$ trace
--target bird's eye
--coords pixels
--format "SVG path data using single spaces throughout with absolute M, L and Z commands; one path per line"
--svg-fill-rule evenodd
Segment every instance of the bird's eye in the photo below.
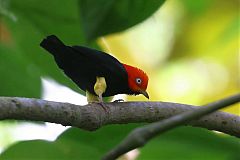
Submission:
M 141 84 L 142 82 L 143 81 L 139 78 L 136 78 L 136 82 L 137 84 Z

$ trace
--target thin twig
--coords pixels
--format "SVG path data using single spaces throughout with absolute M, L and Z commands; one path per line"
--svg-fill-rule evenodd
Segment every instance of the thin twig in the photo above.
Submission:
M 207 105 L 206 105 L 195 110 L 180 114 L 161 121 L 150 124 L 143 127 L 140 127 L 132 131 L 119 145 L 114 148 L 104 156 L 103 160 L 114 160 L 116 159 L 123 154 L 124 154 L 136 148 L 138 148 L 144 146 L 150 139 L 173 128 L 181 125 L 194 119 L 200 118 L 200 117 L 215 111 L 233 104 L 240 102 L 240 94 L 215 102 Z

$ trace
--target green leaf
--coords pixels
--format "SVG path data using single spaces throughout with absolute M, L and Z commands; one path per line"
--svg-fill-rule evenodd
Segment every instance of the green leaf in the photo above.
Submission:
M 0 89 L 0 95 L 3 96 L 16 96 L 29 97 L 33 97 L 37 98 L 40 97 L 41 86 L 41 82 L 39 77 L 39 73 L 38 69 L 34 66 L 29 65 L 29 61 L 28 61 L 21 56 L 21 53 L 8 48 L 0 44 L 0 76 L 1 74 L 0 81 L 1 86 Z
M 160 159 L 183 160 L 190 159 L 199 160 L 221 160 L 238 159 L 240 158 L 239 154 L 240 142 L 238 138 L 222 135 L 218 135 L 204 129 L 188 127 L 182 127 L 170 131 L 159 136 L 147 144 L 141 149 L 141 153 L 138 160 L 153 159 Z
M 100 36 L 112 33 L 121 31 L 133 26 L 141 22 L 150 16 L 163 4 L 165 0 L 97 0 L 99 1 L 91 0 L 79 0 L 80 6 L 80 12 L 83 28 L 85 32 L 86 36 L 90 41 Z
M 133 129 L 141 125 L 137 124 L 129 124 L 127 125 L 114 125 L 106 126 L 94 132 L 84 131 L 79 129 L 73 128 L 70 129 L 66 131 L 57 139 L 57 143 L 64 143 L 65 141 L 69 141 L 76 142 L 76 141 L 80 142 L 85 145 L 88 145 L 94 147 L 98 150 L 103 153 L 106 152 L 114 146 L 116 145 Z
M 63 133 L 53 142 L 41 141 L 37 140 L 18 143 L 10 147 L 0 155 L 1 160 L 15 159 L 17 157 L 20 159 L 36 159 L 36 157 L 48 160 L 49 159 L 60 159 L 56 156 L 60 156 L 62 160 L 69 159 L 85 159 L 83 160 L 99 159 L 107 152 L 123 140 L 132 129 L 141 126 L 134 124 L 128 125 L 116 125 L 106 126 L 94 132 L 85 131 L 75 128 L 71 128 Z M 168 132 L 151 141 L 142 148 L 140 150 L 141 152 L 138 160 L 145 159 L 169 159 L 173 160 L 175 159 L 179 160 L 184 159 L 203 159 L 218 160 L 233 159 L 239 156 L 238 152 L 240 147 L 239 143 L 240 141 L 236 138 L 228 136 L 218 135 L 204 129 L 188 127 L 181 127 Z M 31 152 L 27 151 L 31 150 Z
M 16 18 L 12 19 L 7 16 L 4 19 L 4 21 L 8 27 L 11 33 L 12 38 L 15 43 L 15 49 L 19 51 L 25 55 L 22 56 L 29 61 L 29 65 L 38 68 L 40 73 L 41 77 L 50 77 L 62 84 L 69 87 L 74 90 L 83 93 L 69 78 L 64 75 L 62 71 L 58 68 L 52 56 L 42 49 L 39 45 L 43 38 L 45 38 L 47 35 L 54 34 L 63 40 L 66 44 L 71 45 L 86 45 L 86 41 L 80 28 L 81 25 L 79 21 L 78 12 L 77 0 L 73 0 L 66 3 L 59 3 L 59 0 L 44 1 L 36 0 L 26 0 L 22 1 L 8 1 L 10 2 L 7 9 L 8 12 Z
M 62 152 L 61 148 L 52 142 L 50 142 L 42 140 L 31 140 L 29 141 L 19 142 L 8 149 L 7 152 L 3 153 L 0 157 L 1 160 L 44 160 L 42 159 L 47 160 L 67 159 L 66 154 L 63 152 Z
M 94 132 L 85 131 L 75 128 L 71 128 L 66 131 L 61 135 L 53 142 L 49 142 L 41 140 L 26 141 L 18 143 L 10 147 L 0 155 L 0 160 L 25 159 L 41 159 L 50 160 L 54 159 L 69 160 L 69 159 L 73 160 L 82 159 L 86 160 L 99 159 L 109 150 L 120 142 L 131 130 L 140 125 L 133 124 L 129 125 L 125 125 L 120 127 L 119 125 L 109 126 L 104 127 Z

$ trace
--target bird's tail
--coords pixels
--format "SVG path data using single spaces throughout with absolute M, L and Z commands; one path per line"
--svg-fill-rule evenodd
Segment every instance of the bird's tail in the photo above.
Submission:
M 49 35 L 51 36 L 47 36 L 45 39 L 44 38 L 40 44 L 41 47 L 45 49 L 53 55 L 56 56 L 58 56 L 62 54 L 66 53 L 67 48 L 65 44 L 57 37 L 54 35 Z

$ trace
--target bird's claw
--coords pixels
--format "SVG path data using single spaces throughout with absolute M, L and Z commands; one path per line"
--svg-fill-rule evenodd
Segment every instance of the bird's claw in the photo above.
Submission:
M 94 102 L 100 105 L 103 109 L 105 112 L 109 114 L 109 108 L 103 104 L 105 103 L 103 102 Z
M 121 102 L 124 102 L 124 100 L 122 99 L 118 99 L 113 101 L 115 103 Z

